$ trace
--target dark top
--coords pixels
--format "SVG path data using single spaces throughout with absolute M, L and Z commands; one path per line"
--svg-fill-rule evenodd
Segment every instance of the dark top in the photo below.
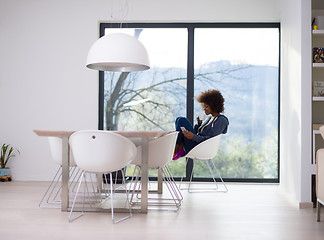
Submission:
M 199 126 L 197 123 L 194 127 L 195 131 L 196 129 L 197 135 L 194 135 L 193 141 L 199 143 L 217 135 L 221 134 L 225 134 L 227 131 L 229 123 L 229 121 L 227 117 L 223 115 L 217 115 L 213 120 L 213 121 L 209 123 L 211 117 L 210 117 L 204 122 Z

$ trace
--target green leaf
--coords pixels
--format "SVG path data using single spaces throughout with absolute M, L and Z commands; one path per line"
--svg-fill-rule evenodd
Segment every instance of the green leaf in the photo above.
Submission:
M 14 153 L 15 149 L 18 153 L 20 153 L 19 150 L 14 148 L 15 147 L 10 147 L 10 144 L 4 144 L 1 146 L 0 163 L 1 168 L 5 168 L 8 162 L 11 158 L 15 156 Z M 9 148 L 9 152 L 8 150 Z

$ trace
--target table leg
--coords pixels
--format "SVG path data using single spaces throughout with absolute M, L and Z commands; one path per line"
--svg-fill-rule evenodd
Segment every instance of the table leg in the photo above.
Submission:
M 147 213 L 148 209 L 148 140 L 147 138 L 143 138 L 142 141 L 142 160 L 141 173 L 142 171 L 141 180 L 141 185 L 142 183 L 141 192 L 141 213 Z
M 158 174 L 158 194 L 162 194 L 163 192 L 163 177 L 161 172 L 159 169 Z
M 314 130 L 313 131 L 313 140 L 312 145 L 313 151 L 313 155 L 311 163 L 312 164 L 316 163 L 315 162 L 315 138 L 316 136 Z
M 69 207 L 69 189 L 68 185 L 69 181 L 69 147 L 68 138 L 62 138 L 62 182 L 61 205 L 61 211 L 63 212 L 67 212 Z

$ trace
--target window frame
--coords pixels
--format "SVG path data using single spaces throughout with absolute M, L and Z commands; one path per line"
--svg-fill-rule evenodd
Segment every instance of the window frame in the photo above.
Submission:
M 99 24 L 99 37 L 104 36 L 106 28 L 132 28 L 186 28 L 188 32 L 188 43 L 187 66 L 187 84 L 186 111 L 187 117 L 193 125 L 194 119 L 194 32 L 195 28 L 277 28 L 279 33 L 278 46 L 279 44 L 278 63 L 278 121 L 277 125 L 278 129 L 278 150 L 277 148 L 278 156 L 278 173 L 277 178 L 222 178 L 226 182 L 238 182 L 261 183 L 280 183 L 280 69 L 281 37 L 280 22 L 270 22 L 262 23 L 258 22 L 254 23 L 236 23 L 209 23 L 211 22 L 203 23 L 121 23 L 109 23 L 103 22 Z M 98 123 L 98 129 L 103 131 L 104 125 L 104 72 L 99 70 L 99 76 Z M 189 159 L 186 170 L 186 175 L 183 180 L 188 181 L 190 176 L 191 170 L 193 167 L 193 161 Z M 200 178 L 194 177 L 192 181 L 203 182 L 209 182 L 213 181 L 212 178 Z M 180 178 L 175 178 L 175 180 L 180 180 Z M 152 180 L 156 180 L 156 178 L 152 178 Z

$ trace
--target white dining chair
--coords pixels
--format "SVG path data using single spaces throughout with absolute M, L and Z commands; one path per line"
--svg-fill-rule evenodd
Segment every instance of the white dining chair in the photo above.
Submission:
M 114 193 L 112 173 L 123 168 L 131 162 L 136 157 L 136 147 L 130 140 L 116 133 L 98 130 L 86 130 L 82 131 L 78 131 L 71 135 L 69 141 L 70 146 L 76 163 L 79 168 L 82 169 L 82 173 L 69 216 L 69 221 L 71 222 L 84 214 L 85 198 L 85 194 L 83 194 L 83 201 L 82 212 L 77 216 L 72 218 L 72 215 L 80 189 L 82 182 L 84 182 L 84 192 L 89 194 L 87 198 L 90 200 L 90 191 L 87 185 L 87 180 L 86 175 L 96 174 L 100 176 L 109 174 L 110 178 L 110 185 L 109 194 L 112 219 L 113 223 L 117 223 L 132 216 L 125 180 L 125 176 L 123 174 L 123 182 L 125 186 L 126 199 L 125 208 L 128 203 L 129 215 L 115 220 L 114 213 Z M 98 194 L 101 195 L 101 183 L 97 183 L 98 188 L 93 190 L 94 195 Z
M 320 148 L 322 149 L 318 149 L 316 153 L 316 192 L 317 212 L 317 221 L 320 222 L 320 217 L 321 209 L 324 204 L 324 148 Z M 319 129 L 320 133 L 324 140 L 324 126 L 321 126 Z
M 55 164 L 59 165 L 58 169 L 49 185 L 39 203 L 39 208 L 61 208 L 61 201 L 60 197 L 61 191 L 62 185 L 61 187 L 62 169 L 62 139 L 58 137 L 48 137 L 48 141 L 50 149 L 50 153 L 51 157 Z M 75 186 L 80 176 L 80 169 L 76 167 L 76 164 L 73 157 L 70 152 L 70 171 L 69 169 L 70 175 L 69 186 L 71 193 L 75 190 Z
M 188 188 L 180 188 L 183 180 L 182 176 L 179 187 L 181 190 L 185 189 L 189 192 L 204 191 L 211 191 L 226 192 L 228 191 L 227 187 L 222 178 L 217 168 L 212 159 L 215 157 L 218 151 L 221 137 L 221 135 L 217 135 L 200 143 L 193 148 L 185 155 L 186 159 L 186 165 L 188 164 L 188 160 L 192 158 L 194 166 L 190 175 L 190 179 Z M 199 162 L 197 161 L 201 161 L 205 162 L 209 170 L 211 176 L 216 186 L 215 188 L 192 188 L 191 186 L 194 173 L 195 163 Z M 224 188 L 220 189 L 216 180 L 215 175 L 217 174 Z
M 168 164 L 172 159 L 177 138 L 178 132 L 173 132 L 166 135 L 153 140 L 149 141 L 148 154 L 148 169 L 156 169 L 162 174 L 163 180 L 167 189 L 168 189 L 169 196 L 148 197 L 148 206 L 154 206 L 161 210 L 171 210 L 176 211 L 180 208 L 183 198 L 180 191 L 175 182 L 168 166 Z M 139 179 L 142 162 L 141 163 L 142 155 L 142 147 L 138 145 L 136 158 L 130 163 L 135 165 L 134 172 L 132 179 L 136 179 L 131 183 L 132 190 L 131 203 L 134 205 L 141 203 L 135 201 L 135 195 L 140 200 L 140 188 Z

